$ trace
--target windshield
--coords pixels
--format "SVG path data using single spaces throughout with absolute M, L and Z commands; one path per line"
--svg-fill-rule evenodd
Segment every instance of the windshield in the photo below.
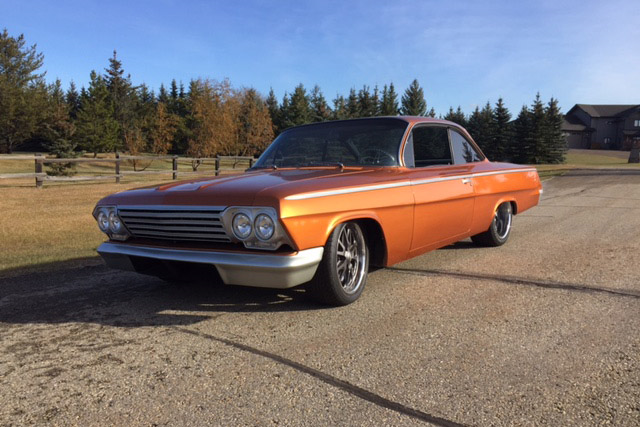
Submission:
M 277 137 L 255 164 L 254 168 L 291 167 L 326 166 L 338 165 L 343 166 L 398 166 L 398 154 L 400 144 L 408 123 L 400 119 L 388 118 L 376 118 L 344 121 L 327 122 L 293 128 L 287 130 Z

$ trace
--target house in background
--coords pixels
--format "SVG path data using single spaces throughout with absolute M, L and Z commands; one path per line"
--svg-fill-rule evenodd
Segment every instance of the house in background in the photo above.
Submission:
M 565 114 L 562 129 L 567 138 L 568 148 L 626 150 L 630 150 L 634 143 L 640 144 L 640 105 L 601 105 L 577 104 Z

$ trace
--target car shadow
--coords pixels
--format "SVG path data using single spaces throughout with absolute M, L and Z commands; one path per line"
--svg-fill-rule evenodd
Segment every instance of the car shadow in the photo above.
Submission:
M 297 288 L 283 290 L 222 285 L 214 278 L 203 278 L 199 282 L 174 284 L 166 282 L 154 277 L 108 269 L 93 259 L 83 266 L 61 264 L 61 268 L 56 269 L 54 263 L 48 271 L 14 273 L 0 277 L 0 322 L 12 324 L 84 322 L 126 327 L 193 324 L 225 313 L 248 312 L 272 312 L 329 309 L 310 300 L 303 289 Z
M 450 250 L 455 249 L 453 250 L 462 249 L 475 249 L 477 250 L 479 246 L 475 244 L 470 240 L 463 240 L 447 246 L 443 247 L 437 250 Z

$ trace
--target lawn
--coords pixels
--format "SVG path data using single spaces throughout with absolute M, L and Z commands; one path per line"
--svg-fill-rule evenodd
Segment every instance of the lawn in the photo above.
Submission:
M 106 195 L 140 185 L 140 183 L 118 184 L 113 183 L 89 184 L 84 183 L 49 186 L 39 189 L 32 185 L 28 187 L 0 187 L 0 200 L 2 200 L 2 213 L 0 220 L 0 271 L 19 267 L 92 256 L 96 255 L 95 249 L 106 237 L 100 232 L 91 214 L 96 202 Z
M 126 160 L 122 159 L 120 171 L 126 173 L 136 170 L 145 172 L 139 175 L 127 175 L 121 179 L 128 182 L 171 179 L 172 159 L 136 160 Z M 115 163 L 107 162 L 84 162 L 75 164 L 75 176 L 106 176 L 115 174 Z M 0 174 L 27 173 L 35 173 L 34 160 L 11 160 L 11 156 L 2 155 L 0 159 Z M 222 159 L 221 164 L 221 173 L 229 173 L 242 171 L 249 166 L 248 161 L 243 160 L 235 164 L 229 159 Z M 215 160 L 207 159 L 197 168 L 197 172 L 207 175 L 213 175 L 215 170 Z M 36 179 L 0 180 L 0 186 L 30 185 Z M 178 172 L 193 173 L 192 162 L 187 160 L 178 160 Z M 98 159 L 114 158 L 114 154 L 99 154 Z M 15 153 L 13 157 L 21 155 L 32 155 L 32 153 Z M 45 186 L 55 185 L 53 181 L 46 181 Z M 91 159 L 93 155 L 84 155 L 84 159 Z M 190 175 L 184 174 L 182 178 L 187 179 Z M 45 164 L 44 171 L 48 171 L 49 167 Z M 162 172 L 154 175 L 149 172 Z

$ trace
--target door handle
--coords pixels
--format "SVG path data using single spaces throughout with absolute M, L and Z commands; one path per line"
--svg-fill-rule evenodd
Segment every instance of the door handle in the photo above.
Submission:
M 464 184 L 468 184 L 472 185 L 471 179 L 469 178 L 462 178 L 462 183 Z

